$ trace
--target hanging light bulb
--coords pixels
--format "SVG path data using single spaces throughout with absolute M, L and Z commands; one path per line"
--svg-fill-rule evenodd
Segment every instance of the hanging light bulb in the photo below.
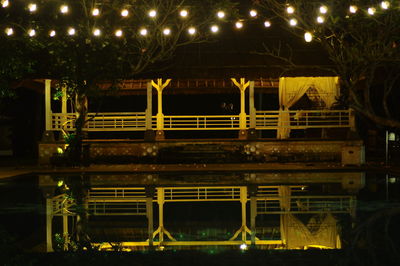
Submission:
M 183 17 L 187 17 L 188 15 L 188 11 L 184 9 L 180 11 L 180 16 Z
M 157 11 L 153 9 L 149 11 L 148 14 L 149 16 L 153 18 L 156 17 L 157 13 Z
M 123 9 L 122 11 L 121 9 L 121 16 L 126 17 L 129 15 L 129 11 L 127 9 Z
M 139 31 L 140 35 L 145 36 L 149 33 L 148 32 L 147 29 L 144 28 Z
M 253 9 L 254 10 L 250 10 L 249 15 L 250 13 L 250 16 L 254 18 L 255 17 L 256 17 L 258 13 L 257 12 L 257 11 Z
M 327 6 L 323 5 L 321 6 L 320 6 L 319 11 L 321 14 L 325 14 L 329 11 L 328 10 Z
M 312 34 L 309 32 L 305 32 L 304 37 L 305 41 L 307 42 L 311 42 L 313 38 Z
M 75 35 L 76 31 L 75 29 L 71 27 L 71 28 L 68 29 L 68 35 L 73 36 L 71 35 Z
M 292 26 L 296 26 L 297 24 L 297 19 L 293 18 L 289 20 L 289 24 Z
M 286 12 L 289 14 L 293 14 L 295 12 L 295 8 L 293 6 L 289 6 L 286 8 Z
M 367 11 L 369 15 L 374 15 L 376 11 L 376 8 L 372 7 L 370 7 L 370 9 L 369 7 Z
M 50 30 L 49 33 L 50 38 L 51 37 L 55 37 L 56 35 L 56 31 L 54 30 Z
M 384 9 L 388 9 L 390 6 L 390 2 L 388 1 L 382 1 L 381 4 L 381 8 Z
M 30 37 L 34 37 L 36 35 L 36 31 L 34 29 L 30 29 L 28 30 L 28 34 Z
M 350 13 L 354 13 L 353 14 L 357 12 L 358 10 L 357 6 L 353 5 L 352 4 L 349 8 Z
M 170 28 L 166 28 L 163 30 L 163 34 L 166 35 L 170 35 L 171 33 L 171 32 Z
M 318 16 L 317 18 L 317 22 L 321 24 L 325 22 L 325 18 L 322 16 Z
M 122 30 L 121 29 L 117 29 L 115 32 L 115 36 L 117 37 L 121 37 L 123 34 Z
M 96 36 L 100 36 L 101 34 L 101 30 L 97 28 L 96 27 L 93 31 L 93 35 Z
M 14 34 L 14 30 L 11 28 L 6 28 L 5 31 L 6 35 L 9 36 L 13 35 Z
M 225 17 L 225 12 L 223 11 L 218 11 L 217 13 L 217 17 L 221 19 Z
M 101 13 L 100 12 L 99 8 L 93 8 L 92 11 L 92 16 L 97 16 Z
M 37 5 L 34 3 L 30 3 L 28 6 L 28 10 L 31 12 L 33 12 L 37 11 Z
M 271 27 L 271 22 L 268 20 L 267 19 L 264 23 L 264 26 L 268 28 Z
M 2 0 L 1 3 L 2 7 L 5 8 L 9 6 L 9 1 L 7 0 Z
M 66 5 L 62 5 L 60 8 L 60 12 L 63 14 L 65 14 L 69 12 L 69 7 Z
M 196 29 L 194 27 L 190 27 L 188 30 L 188 32 L 190 35 L 194 35 L 196 33 Z
M 243 22 L 242 21 L 238 21 L 235 23 L 235 27 L 238 29 L 244 28 L 243 27 Z
M 213 25 L 212 27 L 211 25 L 211 30 L 213 33 L 217 33 L 219 31 L 219 27 L 217 25 Z

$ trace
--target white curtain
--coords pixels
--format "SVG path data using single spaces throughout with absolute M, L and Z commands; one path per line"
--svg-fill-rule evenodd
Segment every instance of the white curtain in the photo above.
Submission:
M 295 104 L 307 91 L 311 87 L 315 88 L 318 92 L 321 98 L 325 103 L 327 110 L 331 107 L 339 93 L 338 81 L 338 77 L 282 77 L 279 81 L 279 102 L 280 106 L 279 113 L 277 139 L 285 139 L 289 137 L 290 133 L 290 119 L 289 108 Z

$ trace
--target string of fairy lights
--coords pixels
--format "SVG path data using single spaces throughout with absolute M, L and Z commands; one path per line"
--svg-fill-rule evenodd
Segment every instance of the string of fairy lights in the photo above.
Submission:
M 379 5 L 366 7 L 362 9 L 355 5 L 350 5 L 348 9 L 348 15 L 353 15 L 359 12 L 365 12 L 368 16 L 372 16 L 376 14 L 379 8 L 384 11 L 391 8 L 391 1 L 382 1 Z M 289 26 L 294 27 L 298 26 L 298 20 L 292 16 L 297 12 L 295 6 L 288 4 L 286 5 L 287 21 Z M 322 24 L 326 22 L 326 17 L 330 11 L 328 5 L 321 5 L 318 10 L 318 14 L 315 20 L 315 24 Z M 29 13 L 34 13 L 38 11 L 39 7 L 37 3 L 32 2 L 27 4 L 26 9 Z M 71 11 L 71 7 L 65 4 L 61 4 L 58 11 L 65 16 Z M 240 19 L 234 22 L 234 27 L 239 30 L 245 27 L 245 19 Z M 248 13 L 249 19 L 255 19 L 259 17 L 259 12 L 255 9 L 251 9 Z M 78 34 L 77 28 L 72 27 L 68 27 L 64 33 L 70 36 Z M 222 10 L 218 10 L 215 15 L 217 19 L 223 20 L 227 15 L 226 11 Z M 38 35 L 38 31 L 34 28 L 26 29 L 26 34 L 30 37 L 34 37 Z M 189 10 L 185 9 L 180 9 L 178 14 L 182 19 L 186 18 L 190 15 Z M 6 27 L 3 32 L 8 36 L 14 35 L 17 31 L 12 27 Z M 306 42 L 311 42 L 313 39 L 313 34 L 310 30 L 304 33 L 304 38 Z M 96 17 L 101 16 L 101 11 L 98 7 L 94 7 L 91 11 L 91 16 Z M 123 8 L 119 11 L 122 18 L 127 17 L 131 14 L 128 8 Z M 162 34 L 166 36 L 171 35 L 174 31 L 169 27 L 162 28 Z M 217 24 L 212 24 L 209 29 L 213 33 L 218 33 L 221 27 Z M 148 35 L 150 29 L 143 27 L 138 30 L 139 35 L 144 36 Z M 151 18 L 156 18 L 158 14 L 157 9 L 150 9 L 147 14 Z M 112 33 L 117 37 L 122 37 L 124 33 L 123 29 L 118 28 Z M 190 35 L 195 35 L 197 31 L 196 27 L 192 26 L 187 28 L 187 33 Z M 2 8 L 7 8 L 11 5 L 11 1 L 7 0 L 0 0 Z M 92 34 L 95 36 L 101 36 L 103 31 L 99 28 L 93 28 Z M 272 21 L 266 18 L 263 22 L 264 27 L 268 28 L 272 26 Z M 49 37 L 54 37 L 58 34 L 55 29 L 50 29 L 47 33 Z

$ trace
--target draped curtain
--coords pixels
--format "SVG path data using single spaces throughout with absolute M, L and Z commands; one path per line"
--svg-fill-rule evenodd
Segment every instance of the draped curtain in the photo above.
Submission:
M 336 97 L 339 96 L 338 77 L 282 77 L 279 81 L 279 103 L 280 107 L 279 111 L 277 139 L 285 139 L 289 137 L 290 133 L 290 119 L 289 108 L 295 104 L 307 91 L 311 87 L 315 88 L 328 109 L 330 108 L 335 101 Z

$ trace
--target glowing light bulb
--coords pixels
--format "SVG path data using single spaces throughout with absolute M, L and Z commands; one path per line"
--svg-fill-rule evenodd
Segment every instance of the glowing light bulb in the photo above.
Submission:
M 328 10 L 327 6 L 323 5 L 321 6 L 320 6 L 319 11 L 321 14 L 325 14 L 329 11 Z
M 166 28 L 163 30 L 163 34 L 166 35 L 170 35 L 171 33 L 171 32 L 170 28 Z
M 115 36 L 120 37 L 124 34 L 123 33 L 121 29 L 119 29 L 115 31 Z
M 149 33 L 148 32 L 147 29 L 144 28 L 140 30 L 140 35 L 145 36 Z
M 7 0 L 2 0 L 1 3 L 2 7 L 5 8 L 9 6 L 9 1 Z
M 250 10 L 249 14 L 250 14 L 251 17 L 256 17 L 257 15 L 257 11 L 255 10 Z
M 14 34 L 14 30 L 11 28 L 6 28 L 5 31 L 6 35 L 9 36 L 13 35 Z
M 238 30 L 239 29 L 243 28 L 243 22 L 239 21 L 238 20 L 235 24 L 235 26 Z
M 100 10 L 97 8 L 93 8 L 92 11 L 92 15 L 94 16 L 98 16 L 100 14 Z
M 289 24 L 292 26 L 296 26 L 297 24 L 297 19 L 293 18 L 289 20 Z
M 313 38 L 312 34 L 309 32 L 305 32 L 304 37 L 305 41 L 307 42 L 311 42 Z
M 223 11 L 218 11 L 217 13 L 217 17 L 221 19 L 225 17 L 225 12 Z
M 289 14 L 293 14 L 295 12 L 295 8 L 293 6 L 289 6 L 286 8 L 286 12 Z
M 75 35 L 76 31 L 74 28 L 69 28 L 68 30 L 68 34 L 72 36 L 73 35 Z
M 219 27 L 217 25 L 213 25 L 212 27 L 211 25 L 211 30 L 213 33 L 217 33 L 219 31 Z
M 374 15 L 376 11 L 376 8 L 372 7 L 370 7 L 370 9 L 369 7 L 367 11 L 369 15 Z
M 56 31 L 55 30 L 51 30 L 49 33 L 50 38 L 51 37 L 55 37 L 56 35 Z
M 271 27 L 271 22 L 268 20 L 267 19 L 264 23 L 264 26 L 268 28 L 269 27 Z
M 390 2 L 388 1 L 382 1 L 381 4 L 381 8 L 384 9 L 388 9 L 390 6 Z
M 37 5 L 34 3 L 32 3 L 28 5 L 28 9 L 30 12 L 34 12 L 37 11 Z
M 317 18 L 317 22 L 321 24 L 325 22 L 325 18 L 322 16 L 318 16 Z
M 121 16 L 126 17 L 129 15 L 129 11 L 127 9 L 123 9 L 121 12 Z
M 185 10 L 181 10 L 180 12 L 180 16 L 183 17 L 187 17 L 188 15 L 188 11 L 184 9 Z
M 352 4 L 349 8 L 350 13 L 354 13 L 353 14 L 357 12 L 358 9 L 357 6 L 353 5 Z
M 96 36 L 100 36 L 101 34 L 101 30 L 97 28 L 96 27 L 93 31 L 93 35 Z
M 36 31 L 34 29 L 30 29 L 29 31 L 28 29 L 28 34 L 31 38 L 32 37 L 36 35 Z
M 68 13 L 69 11 L 69 7 L 66 5 L 62 5 L 60 8 L 60 12 L 64 14 Z
M 240 245 L 240 249 L 243 250 L 247 250 L 247 245 L 244 243 Z
M 190 27 L 188 30 L 188 32 L 190 35 L 194 35 L 196 33 L 196 29 L 194 27 Z
M 153 9 L 154 10 L 150 10 L 148 14 L 149 16 L 154 18 L 155 16 L 156 18 L 157 12 L 157 11 Z

